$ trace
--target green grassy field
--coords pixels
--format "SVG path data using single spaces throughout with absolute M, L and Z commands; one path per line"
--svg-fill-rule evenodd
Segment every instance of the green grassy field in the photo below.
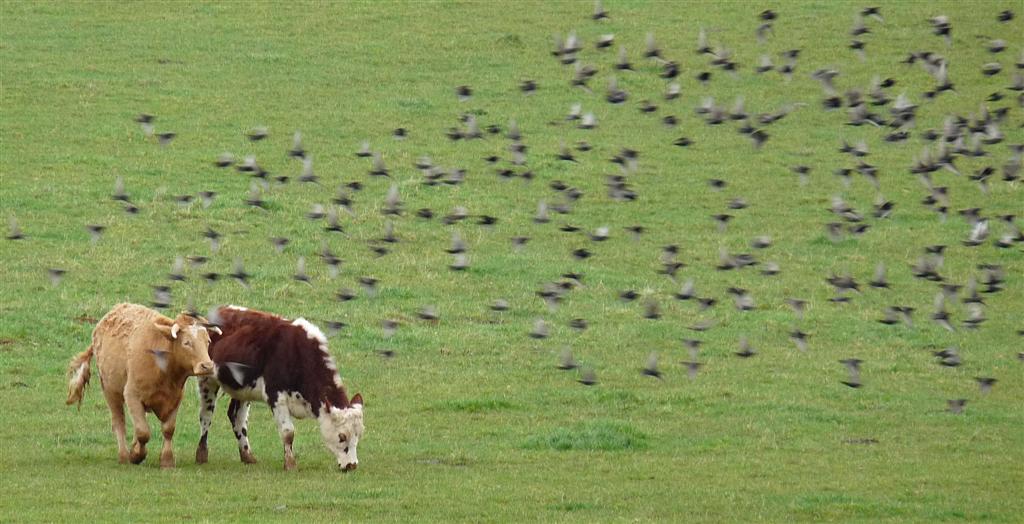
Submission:
M 1018 521 L 1024 513 L 1024 363 L 1018 361 L 1024 326 L 1024 256 L 1020 247 L 962 246 L 970 228 L 955 210 L 980 206 L 985 216 L 1024 212 L 1024 190 L 997 174 L 1023 139 L 1021 108 L 1009 87 L 1023 43 L 1020 2 L 883 3 L 884 24 L 868 19 L 866 62 L 845 47 L 859 3 L 782 3 L 773 35 L 762 45 L 754 37 L 760 3 L 605 2 L 612 20 L 593 23 L 590 2 L 331 3 L 327 4 L 46 3 L 0 2 L 0 216 L 16 216 L 27 238 L 0 244 L 0 521 L 769 521 Z M 366 397 L 366 428 L 358 473 L 339 474 L 312 421 L 297 421 L 298 473 L 282 471 L 281 446 L 267 407 L 254 406 L 249 428 L 259 465 L 240 465 L 222 400 L 212 429 L 210 464 L 194 465 L 198 410 L 191 381 L 178 421 L 176 470 L 161 471 L 154 453 L 143 466 L 120 466 L 98 380 L 91 384 L 81 411 L 64 406 L 67 360 L 87 346 L 94 321 L 120 301 L 147 303 L 178 255 L 209 255 L 210 262 L 173 286 L 174 308 L 233 303 L 324 323 L 348 324 L 330 343 L 348 388 Z M 956 161 L 965 176 L 989 164 L 997 169 L 987 196 L 965 177 L 939 170 L 935 184 L 948 186 L 952 212 L 944 224 L 919 202 L 928 193 L 908 169 L 946 115 L 976 115 L 988 94 L 1001 90 L 1007 98 L 988 107 L 1010 107 L 1001 144 L 986 146 L 989 156 Z M 824 66 L 838 69 L 837 88 L 867 90 L 873 76 L 898 80 L 889 96 L 904 92 L 920 108 L 910 141 L 884 143 L 884 128 L 846 126 L 846 111 L 823 112 L 821 88 L 809 73 Z M 912 277 L 909 266 L 932 244 L 949 244 L 941 274 L 963 285 L 982 263 L 1003 265 L 1006 289 L 986 296 L 986 322 L 976 331 L 959 327 L 967 312 L 957 300 L 949 306 L 958 328 L 952 334 L 929 320 L 937 285 Z M 876 191 L 859 175 L 847 190 L 831 172 L 855 162 L 837 149 L 843 140 L 868 143 L 884 196 L 897 204 L 891 219 L 867 218 L 868 233 L 833 244 L 824 232 L 833 195 L 869 215 Z M 444 133 L 469 111 L 484 125 L 519 122 L 535 180 L 499 180 L 485 156 L 509 157 L 503 137 L 451 142 Z M 753 115 L 797 104 L 787 117 L 766 129 L 772 137 L 759 152 L 731 123 L 709 127 L 693 111 L 707 95 L 729 108 L 740 94 Z M 256 158 L 273 175 L 290 175 L 292 182 L 266 191 L 267 211 L 245 205 L 249 176 L 211 166 L 222 151 Z M 598 67 L 591 94 L 569 86 L 573 71 L 551 56 L 552 34 L 579 34 L 582 62 Z M 344 236 L 303 217 L 313 203 L 328 204 L 340 183 L 360 180 L 352 217 L 342 214 Z M 695 279 L 699 294 L 720 301 L 708 313 L 672 297 L 680 285 L 658 272 L 661 246 L 679 244 L 680 280 Z M 750 253 L 749 240 L 766 233 L 775 244 L 756 256 L 781 265 L 779 276 L 763 277 L 756 268 L 715 272 L 720 249 Z M 849 304 L 833 304 L 826 275 L 849 272 L 865 287 L 877 262 L 888 264 L 893 289 L 854 293 Z M 606 196 L 605 177 L 620 171 L 607 160 L 625 146 L 640 151 L 639 171 L 628 178 L 638 201 L 616 203 Z M 911 51 L 926 50 L 947 56 L 955 91 L 924 100 L 934 81 L 922 68 L 898 63 Z M 715 68 L 707 87 L 693 79 L 709 60 L 694 53 L 701 26 L 741 64 L 735 77 Z M 641 57 L 647 32 L 681 68 L 682 97 L 665 102 L 659 65 Z M 392 219 L 400 241 L 379 259 L 368 248 L 384 232 L 383 200 L 392 181 L 399 185 L 406 213 Z M 557 179 L 585 193 L 571 213 L 534 225 L 538 201 L 561 202 L 548 184 Z M 426 187 L 413 164 L 420 155 L 469 173 L 463 185 Z M 617 74 L 631 100 L 615 107 L 603 100 L 618 44 L 626 45 L 637 72 Z M 760 55 L 802 49 L 793 79 L 753 73 Z M 585 275 L 556 311 L 550 311 L 535 292 L 570 270 Z M 300 129 L 322 184 L 297 184 L 301 165 L 284 154 Z M 799 352 L 787 336 L 796 323 L 785 298 L 807 298 L 808 352 Z M 564 347 L 597 373 L 598 385 L 586 388 L 555 366 Z M 364 276 L 380 278 L 380 295 L 339 303 L 333 294 Z M 364 139 L 383 154 L 393 179 L 369 178 L 370 161 L 353 155 Z M 439 222 L 456 206 L 500 219 L 494 228 Z M 157 115 L 156 129 L 179 134 L 167 148 L 146 137 L 132 119 L 141 112 Z M 254 276 L 249 290 L 227 278 L 208 285 L 201 271 L 228 273 L 239 256 Z M 469 245 L 469 271 L 449 271 L 451 230 L 459 230 Z M 685 337 L 703 339 L 701 374 L 691 382 L 683 365 Z M 917 307 L 914 328 L 876 323 L 887 305 Z M 642 301 L 622 303 L 616 295 L 627 288 L 660 300 L 662 318 L 644 320 Z M 737 196 L 749 203 L 720 235 L 711 217 Z M 563 119 L 574 102 L 597 115 L 599 127 L 582 131 Z M 141 212 L 130 217 L 109 196 L 119 175 Z M 841 358 L 862 358 L 864 388 L 848 389 Z M 608 225 L 612 238 L 601 244 L 557 229 L 567 222 L 588 231 Z M 574 164 L 555 159 L 561 140 L 593 144 Z M 725 291 L 732 286 L 750 289 L 758 308 L 741 314 Z M 345 262 L 333 281 L 317 255 L 324 240 Z M 174 195 L 218 192 L 214 205 L 179 207 Z M 949 15 L 954 43 L 930 34 L 929 16 Z M 940 367 L 930 351 L 960 347 L 962 367 Z M 639 374 L 651 351 L 659 354 L 663 380 Z M 306 256 L 313 286 L 291 280 L 299 256 Z M 526 337 L 537 317 L 551 323 L 549 339 Z M 201 236 L 208 226 L 226 235 L 216 254 Z M 750 360 L 733 356 L 743 335 L 759 350 Z M 436 325 L 416 319 L 416 310 L 432 304 L 441 316 Z M 599 53 L 592 44 L 603 33 L 615 33 L 616 48 Z M 800 187 L 789 166 L 810 165 L 810 183 Z M 990 395 L 979 395 L 976 375 L 999 379 Z M 91 245 L 85 224 L 107 225 L 103 239 Z M 989 56 L 984 46 L 995 37 L 1007 40 L 1008 50 Z M 246 130 L 267 125 L 269 139 L 249 143 Z M 946 412 L 946 400 L 968 398 L 963 415 Z M 384 318 L 402 322 L 393 339 L 383 337 Z M 649 230 L 637 242 L 622 228 L 635 223 Z M 68 272 L 57 288 L 46 277 L 52 266 Z M 272 250 L 269 237 L 291 238 L 283 254 Z M 702 334 L 686 329 L 704 318 L 717 324 Z M 1003 73 L 983 77 L 981 65 L 1001 62 Z M 511 236 L 531 237 L 523 252 L 512 251 Z M 540 86 L 530 97 L 516 89 L 527 78 Z M 637 110 L 642 98 L 661 106 L 650 116 Z M 487 309 L 499 297 L 512 305 L 504 314 Z M 456 99 L 459 84 L 474 88 L 471 101 Z M 729 182 L 721 193 L 708 190 L 711 177 Z M 995 22 L 1003 9 L 1019 11 L 1010 23 Z M 659 122 L 668 113 L 681 120 L 674 130 Z M 594 252 L 583 262 L 570 257 L 578 247 Z M 582 333 L 568 326 L 574 317 L 590 322 Z M 671 146 L 680 135 L 695 141 L 688 149 Z M 433 221 L 415 217 L 419 208 L 434 209 Z M 398 126 L 410 131 L 404 142 L 390 137 Z

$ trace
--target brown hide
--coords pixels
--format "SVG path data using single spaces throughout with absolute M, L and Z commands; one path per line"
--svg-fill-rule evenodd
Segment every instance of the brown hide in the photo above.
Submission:
M 146 408 L 162 418 L 168 413 L 176 409 L 182 397 L 182 388 L 188 376 L 195 374 L 192 354 L 176 340 L 170 338 L 170 331 L 175 322 L 180 326 L 192 326 L 197 320 L 182 314 L 173 320 L 145 307 L 132 304 L 119 304 L 97 324 L 94 334 L 95 355 L 104 390 L 112 390 L 140 399 Z M 188 327 L 178 329 L 178 337 L 183 340 L 188 333 Z M 161 358 L 166 359 L 166 368 L 162 371 L 158 363 Z M 208 336 L 200 332 L 198 339 L 205 339 L 208 347 Z M 205 361 L 209 361 L 207 350 L 203 350 Z
M 208 353 L 209 335 L 199 319 L 182 314 L 173 320 L 143 306 L 132 304 L 118 304 L 94 328 L 90 349 L 73 359 L 70 367 L 69 404 L 81 399 L 82 390 L 89 378 L 89 357 L 95 356 L 104 394 L 113 417 L 115 435 L 118 440 L 120 460 L 125 461 L 128 456 L 124 441 L 124 404 L 128 407 L 134 422 L 136 442 L 131 455 L 132 462 L 141 462 L 145 457 L 145 444 L 149 437 L 149 429 L 145 419 L 145 412 L 152 412 L 161 420 L 164 437 L 164 450 L 160 459 L 163 466 L 174 466 L 169 440 L 173 436 L 176 412 L 182 398 L 184 383 L 190 375 L 212 373 L 213 365 Z

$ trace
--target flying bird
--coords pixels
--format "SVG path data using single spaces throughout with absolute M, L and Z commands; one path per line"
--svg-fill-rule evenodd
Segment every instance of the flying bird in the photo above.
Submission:
M 416 314 L 418 319 L 424 320 L 430 322 L 435 322 L 439 319 L 439 315 L 437 311 L 436 307 L 429 305 L 423 307 L 418 310 Z
M 975 381 L 979 384 L 980 392 L 983 395 L 990 393 L 993 386 L 997 381 L 997 379 L 990 377 L 975 377 Z
M 643 318 L 648 319 L 659 319 L 661 316 L 660 306 L 657 300 L 654 297 L 650 296 L 644 300 L 644 307 Z
M 789 333 L 790 338 L 794 343 L 799 351 L 803 352 L 807 352 L 808 348 L 807 339 L 808 335 L 809 334 L 799 329 L 794 329 Z
M 217 231 L 208 226 L 203 235 L 209 242 L 211 251 L 215 253 L 219 250 L 220 246 L 220 242 L 223 235 Z
M 159 145 L 166 147 L 177 137 L 177 134 L 173 132 L 163 132 L 161 133 L 157 133 L 156 136 L 158 140 Z
M 49 268 L 47 271 L 52 287 L 58 287 L 67 271 L 60 268 Z
M 326 321 L 325 325 L 327 329 L 327 333 L 326 333 L 328 337 L 333 337 L 339 333 L 343 328 L 348 327 L 346 323 L 339 321 Z
M 246 133 L 246 136 L 250 141 L 255 142 L 261 141 L 265 139 L 269 136 L 268 128 L 263 126 L 257 127 L 250 130 Z
M 229 275 L 237 281 L 246 289 L 250 288 L 248 280 L 252 275 L 246 272 L 241 258 L 237 257 L 234 262 L 233 270 Z
M 157 285 L 152 287 L 154 293 L 154 297 L 150 304 L 153 307 L 159 309 L 164 309 L 170 306 L 172 298 L 170 287 L 165 285 Z
M 168 275 L 168 278 L 173 281 L 184 281 L 186 278 L 184 274 L 184 267 L 185 261 L 184 257 L 180 256 L 176 256 L 171 269 Z
M 961 399 L 951 399 L 947 400 L 947 409 L 950 413 L 955 414 L 962 414 L 968 399 L 959 398 Z
M 154 363 L 161 372 L 166 372 L 168 365 L 170 354 L 170 352 L 162 349 L 149 349 L 148 351 L 153 358 Z
M 641 371 L 641 375 L 662 379 L 663 375 L 661 371 L 658 370 L 658 356 L 656 352 L 652 352 L 649 356 L 644 367 Z
M 397 320 L 391 319 L 384 319 L 381 323 L 384 338 L 392 338 L 396 334 L 400 324 Z
M 938 360 L 939 364 L 945 367 L 959 367 L 962 363 L 962 359 L 956 347 L 951 347 L 938 351 L 934 351 L 933 354 Z
M 787 298 L 786 301 L 787 305 L 791 308 L 797 317 L 798 322 L 803 320 L 807 305 L 807 301 L 803 299 L 791 298 Z
M 154 131 L 154 123 L 157 118 L 153 115 L 145 113 L 139 113 L 134 119 L 135 122 L 139 124 L 142 130 L 147 137 L 153 135 Z
M 886 277 L 886 265 L 881 261 L 876 267 L 873 278 L 869 282 L 869 286 L 876 288 L 883 288 L 887 289 L 890 287 Z
M 756 350 L 752 347 L 746 337 L 741 337 L 739 340 L 739 351 L 735 352 L 734 354 L 742 358 L 748 358 L 753 356 L 757 354 Z
M 598 383 L 594 369 L 590 367 L 586 367 L 581 369 L 580 374 L 580 378 L 576 381 L 586 386 L 594 386 Z
M 298 179 L 299 182 L 308 183 L 318 183 L 319 178 L 314 172 L 312 162 L 312 157 L 304 153 L 300 157 L 303 163 L 302 173 Z
M 306 151 L 303 146 L 302 133 L 298 130 L 293 133 L 293 142 L 292 146 L 287 153 L 289 157 L 302 159 L 306 156 Z
M 469 261 L 467 253 L 458 253 L 453 256 L 453 262 L 448 266 L 450 270 L 457 271 L 466 271 L 469 267 Z
M 860 366 L 863 361 L 855 358 L 850 358 L 848 359 L 840 360 L 839 362 L 845 365 L 849 374 L 848 380 L 842 382 L 843 384 L 853 388 L 860 388 L 862 384 L 860 377 Z
M 379 280 L 375 278 L 371 277 L 359 277 L 359 283 L 364 292 L 370 297 L 375 297 L 378 291 Z
M 950 322 L 950 316 L 945 306 L 946 297 L 945 293 L 940 292 L 936 296 L 934 303 L 935 308 L 931 318 L 939 325 L 949 331 L 954 333 L 955 329 Z
M 529 337 L 535 339 L 543 339 L 549 337 L 549 329 L 546 321 L 542 319 L 537 319 L 534 323 L 532 329 L 529 334 Z
M 372 155 L 373 156 L 372 167 L 369 172 L 370 176 L 390 177 L 389 172 L 383 160 L 382 153 L 380 152 L 373 152 Z
M 247 198 L 245 199 L 245 203 L 250 206 L 263 209 L 266 209 L 266 201 L 262 199 L 263 190 L 259 185 L 253 182 L 250 186 Z
M 113 194 L 112 192 L 111 199 L 117 201 L 129 202 L 129 197 L 125 190 L 125 183 L 123 177 L 119 176 L 115 179 Z
M 296 270 L 293 276 L 293 279 L 299 282 L 302 282 L 311 286 L 311 281 L 309 277 L 306 272 L 306 262 L 305 257 L 301 256 L 297 258 Z
M 565 347 L 562 352 L 559 359 L 559 364 L 557 365 L 557 369 L 565 371 L 571 370 L 579 368 L 579 364 L 574 358 L 571 350 L 569 347 Z
M 217 193 L 213 191 L 202 191 L 197 194 L 201 200 L 203 208 L 206 209 L 212 205 Z

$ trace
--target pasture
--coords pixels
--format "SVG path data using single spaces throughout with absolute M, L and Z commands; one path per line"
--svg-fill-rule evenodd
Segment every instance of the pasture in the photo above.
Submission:
M 1020 91 L 1011 90 L 1024 44 L 1024 11 L 1018 1 L 879 3 L 884 22 L 864 17 L 865 60 L 848 47 L 855 18 L 865 5 L 844 2 L 688 3 L 608 0 L 609 20 L 591 21 L 591 2 L 325 3 L 0 3 L 0 216 L 16 220 L 25 238 L 0 242 L 0 521 L 684 521 L 1020 521 L 1024 480 L 1024 243 L 995 244 L 1014 225 L 999 216 L 1024 213 L 1024 186 L 1002 178 L 1024 136 Z M 359 471 L 339 473 L 312 420 L 296 421 L 299 471 L 282 471 L 280 442 L 267 406 L 254 405 L 248 429 L 258 465 L 241 465 L 221 401 L 210 434 L 210 463 L 198 467 L 193 460 L 198 431 L 194 378 L 188 381 L 175 436 L 176 470 L 161 470 L 153 455 L 141 466 L 120 465 L 97 378 L 79 410 L 64 406 L 67 360 L 87 346 L 94 322 L 120 301 L 150 304 L 157 286 L 170 285 L 172 316 L 184 308 L 236 304 L 341 327 L 329 343 L 347 387 L 367 400 Z M 930 190 L 910 169 L 950 115 L 979 119 L 982 108 L 1007 111 L 998 124 L 1003 140 L 982 145 L 985 156 L 955 155 L 959 175 L 939 167 Z M 858 88 L 866 97 L 875 77 L 895 79 L 885 104 L 867 106 L 885 120 L 901 92 L 918 108 L 904 141 L 885 141 L 893 127 L 849 123 L 845 92 Z M 947 245 L 939 273 L 948 285 L 1005 274 L 979 305 L 965 304 L 966 290 L 945 300 L 952 330 L 932 320 L 939 283 L 913 276 L 928 246 Z M 737 119 L 710 126 L 695 110 L 709 97 L 730 112 L 738 96 L 767 141 L 758 150 Z M 224 152 L 255 158 L 268 173 L 262 208 L 247 205 L 254 177 L 213 163 Z M 570 85 L 574 69 L 552 55 L 554 35 L 579 37 L 578 61 L 598 69 L 586 90 Z M 330 210 L 341 185 L 359 181 L 338 233 L 306 215 L 316 203 Z M 902 64 L 911 51 L 943 55 L 953 88 L 925 98 L 937 79 L 918 63 Z M 666 59 L 678 62 L 680 97 L 666 101 L 662 64 L 643 56 L 648 32 Z M 415 164 L 424 154 L 445 170 L 466 170 L 462 183 L 429 185 Z M 717 53 L 727 48 L 738 69 L 733 75 L 696 52 L 701 27 Z M 535 223 L 539 201 L 557 208 L 570 192 L 551 189 L 555 180 L 583 195 L 545 223 Z M 319 181 L 301 183 L 302 162 L 287 156 L 298 129 Z M 819 69 L 832 69 L 843 108 L 825 111 Z M 764 54 L 780 67 L 791 49 L 800 49 L 792 76 L 754 72 Z M 958 210 L 977 208 L 992 232 L 978 246 L 963 245 L 976 227 Z M 526 164 L 513 166 L 506 134 L 513 119 L 521 130 Z M 854 168 L 848 187 L 832 171 L 861 162 L 877 169 L 878 190 Z M 156 132 L 177 134 L 163 147 L 133 120 L 141 113 L 154 114 Z M 355 155 L 364 141 L 381 156 L 391 176 L 369 176 L 373 160 Z M 838 303 L 829 276 L 852 276 L 861 288 Z M 202 267 L 186 263 L 184 282 L 166 278 L 179 255 L 208 257 Z M 692 278 L 697 296 L 718 301 L 706 310 L 673 296 Z M 912 325 L 879 323 L 893 305 L 915 308 Z M 453 230 L 467 245 L 465 270 L 450 269 Z M 755 266 L 721 271 L 722 253 L 754 255 Z M 636 199 L 609 198 L 608 175 L 622 175 Z M 701 340 L 696 378 L 687 377 L 685 339 Z M 582 385 L 583 369 L 557 370 L 566 347 L 598 383 Z M 757 40 L 758 14 L 770 6 L 778 15 L 763 43 Z M 477 119 L 483 138 L 451 140 L 451 128 L 467 131 L 466 114 Z M 576 103 L 598 120 L 593 130 L 565 118 Z M 604 99 L 612 75 L 630 96 L 622 105 Z M 921 201 L 940 192 L 946 186 L 948 219 Z M 663 246 L 678 245 L 675 277 L 664 274 Z M 879 262 L 888 267 L 889 290 L 868 285 Z M 738 310 L 728 288 L 747 289 L 754 309 Z M 137 214 L 110 197 L 119 176 Z M 862 218 L 851 222 L 830 211 L 837 197 Z M 937 15 L 949 16 L 951 42 L 932 33 Z M 391 185 L 398 187 L 402 214 L 385 215 Z M 638 152 L 635 168 L 609 162 L 625 148 Z M 325 246 L 343 261 L 335 278 L 320 255 Z M 537 295 L 550 282 L 570 283 L 555 290 L 556 308 Z M 838 149 L 864 140 L 870 154 L 856 159 Z M 856 389 L 841 359 L 862 359 Z M 954 367 L 932 353 L 953 346 L 962 362 Z M 238 259 L 252 276 L 245 287 L 230 276 Z M 622 44 L 635 71 L 613 69 Z M 789 297 L 807 300 L 802 322 L 786 303 Z M 986 191 L 968 177 L 993 166 Z M 880 198 L 895 204 L 887 218 L 872 213 Z M 998 379 L 990 393 L 981 394 L 976 376 Z M 549 325 L 547 338 L 529 337 L 539 318 Z M 661 378 L 641 374 L 653 352 Z M 736 357 L 742 337 L 757 351 L 749 358 Z M 379 280 L 375 296 L 359 285 L 364 276 Z M 310 283 L 292 278 L 303 256 Z M 602 34 L 615 34 L 611 49 L 594 49 Z M 807 333 L 804 352 L 790 338 L 794 329 Z M 252 142 L 245 133 L 266 126 L 267 138 Z M 209 229 L 222 235 L 217 251 L 203 235 Z M 954 399 L 968 399 L 962 414 L 946 409 Z M 1001 54 L 985 49 L 994 38 L 1007 42 Z M 461 205 L 469 218 L 442 222 Z M 749 246 L 761 234 L 772 240 L 763 250 Z M 270 243 L 275 236 L 291 240 L 280 253 Z M 993 61 L 1003 70 L 987 77 L 981 67 Z M 769 126 L 756 115 L 786 113 Z M 437 321 L 419 318 L 422 308 L 436 309 Z M 607 241 L 590 239 L 600 227 L 609 227 Z M 106 227 L 93 243 L 87 224 Z M 733 215 L 722 231 L 711 216 Z M 465 85 L 473 95 L 461 102 L 455 88 Z M 576 161 L 558 159 L 563 141 Z M 830 239 L 827 223 L 840 223 L 841 234 Z M 519 90 L 527 79 L 538 85 L 531 95 Z M 354 291 L 353 301 L 335 298 L 342 288 Z M 217 192 L 208 208 L 196 194 Z M 516 236 L 530 237 L 520 251 L 512 248 Z M 806 184 L 792 170 L 809 166 Z M 396 242 L 381 241 L 390 222 Z M 644 226 L 638 240 L 623 228 Z M 48 269 L 66 271 L 52 284 Z

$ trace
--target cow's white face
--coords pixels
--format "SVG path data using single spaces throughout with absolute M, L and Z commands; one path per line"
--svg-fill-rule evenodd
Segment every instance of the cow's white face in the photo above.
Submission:
M 364 432 L 363 417 L 363 409 L 361 398 L 356 397 L 350 407 L 343 409 L 331 406 L 327 413 L 320 416 L 319 419 L 322 436 L 327 447 L 335 456 L 339 468 L 346 472 L 356 469 L 358 465 L 357 446 Z

